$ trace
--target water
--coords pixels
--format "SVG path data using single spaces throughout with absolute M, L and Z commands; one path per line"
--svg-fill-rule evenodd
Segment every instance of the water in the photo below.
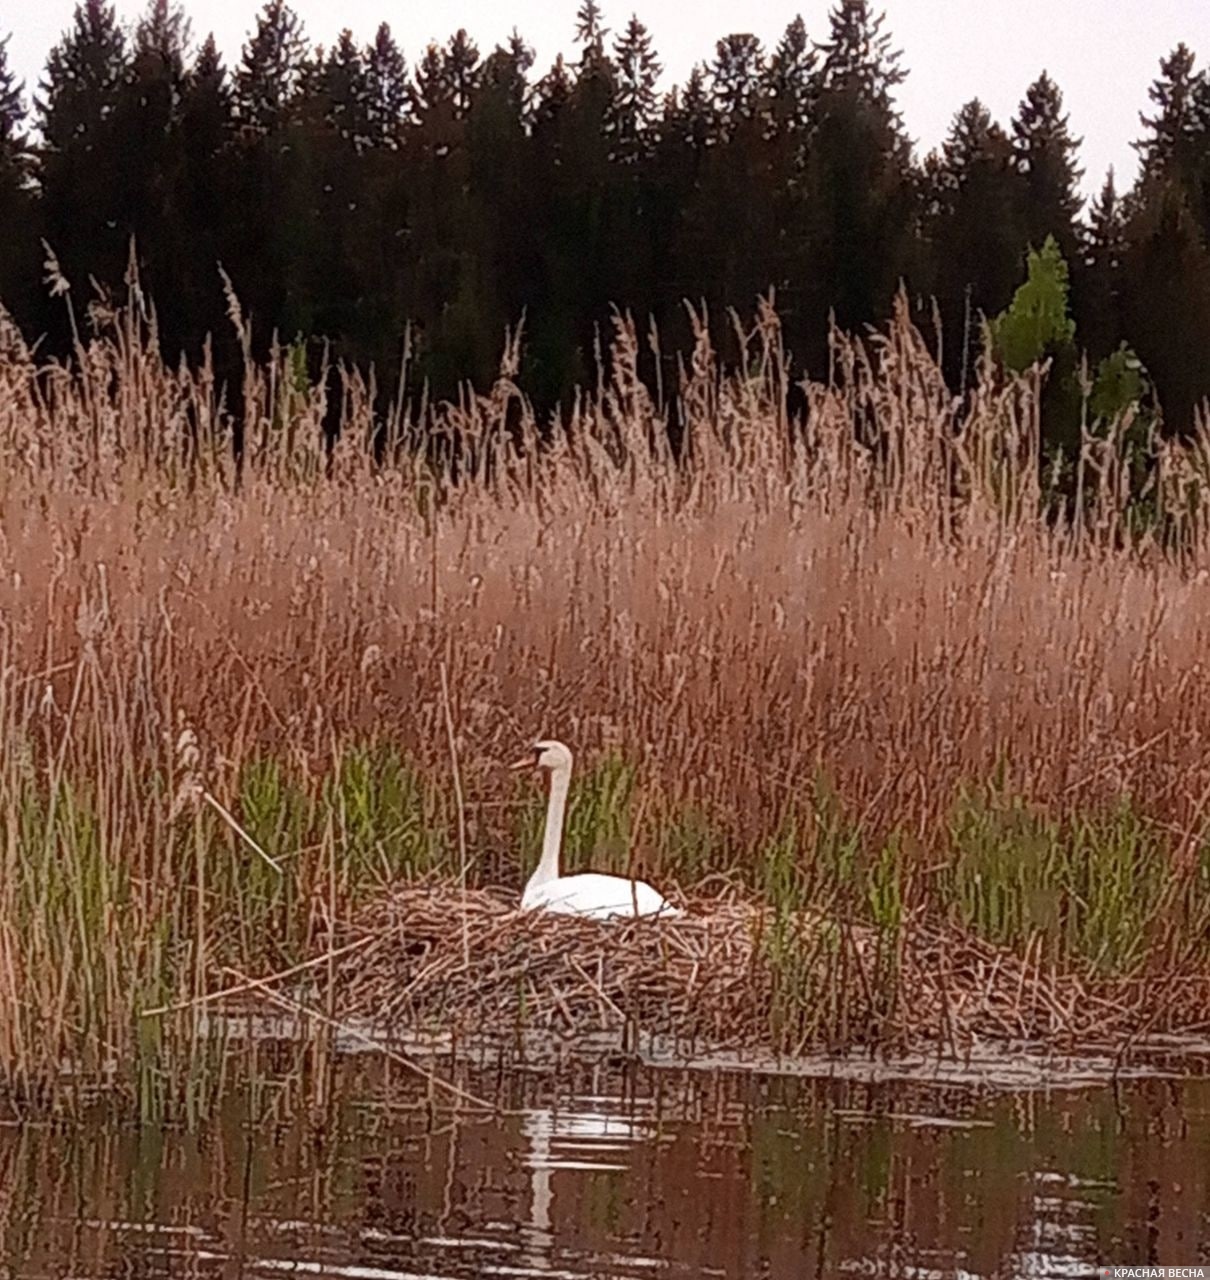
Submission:
M 418 1080 L 369 1060 L 344 1059 L 325 1083 L 336 1102 L 308 1108 L 316 1081 L 233 1096 L 221 1116 L 192 1133 L 94 1123 L 60 1131 L 14 1126 L 0 1128 L 0 1277 L 111 1278 L 328 1276 L 338 1280 L 493 1277 L 967 1277 L 1087 1276 L 1096 1262 L 1210 1262 L 1210 1080 L 1137 1079 L 1120 1086 L 992 1090 L 984 1084 L 769 1077 L 713 1070 L 593 1069 L 466 1076 L 461 1083 L 504 1104 L 507 1115 L 457 1114 Z

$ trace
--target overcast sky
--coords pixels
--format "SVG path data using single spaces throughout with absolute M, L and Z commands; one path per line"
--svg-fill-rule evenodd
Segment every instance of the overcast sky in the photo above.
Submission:
M 956 109 L 978 94 L 1005 125 L 1030 81 L 1046 68 L 1062 87 L 1074 134 L 1084 139 L 1081 155 L 1087 192 L 1098 187 L 1109 165 L 1115 165 L 1122 186 L 1135 175 L 1135 156 L 1131 147 L 1160 58 L 1182 39 L 1202 58 L 1210 58 L 1210 0 L 888 0 L 888 26 L 910 72 L 899 99 L 908 128 L 921 155 L 940 142 Z M 342 26 L 349 26 L 360 39 L 369 39 L 380 20 L 387 19 L 412 62 L 430 39 L 442 40 L 464 25 L 485 52 L 515 25 L 537 52 L 539 69 L 571 45 L 576 0 L 481 0 L 398 6 L 391 0 L 292 0 L 313 42 L 329 43 Z M 795 14 L 801 11 L 813 39 L 826 37 L 829 0 L 764 0 L 754 18 L 752 0 L 645 0 L 638 13 L 653 33 L 668 83 L 682 79 L 695 61 L 708 59 L 719 36 L 735 31 L 754 31 L 769 48 Z M 4 0 L 0 5 L 0 38 L 10 30 L 9 58 L 30 92 L 36 86 L 48 50 L 69 22 L 75 0 Z M 213 31 L 230 64 L 236 60 L 254 16 L 257 0 L 187 0 L 195 38 Z M 631 5 L 602 0 L 608 26 L 621 28 L 632 12 Z M 130 20 L 143 8 L 144 0 L 117 0 L 118 13 Z

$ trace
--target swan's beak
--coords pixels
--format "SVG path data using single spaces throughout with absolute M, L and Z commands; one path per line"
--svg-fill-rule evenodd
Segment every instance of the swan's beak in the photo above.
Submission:
M 535 755 L 531 753 L 508 766 L 509 770 L 516 771 L 537 767 L 537 759 Z

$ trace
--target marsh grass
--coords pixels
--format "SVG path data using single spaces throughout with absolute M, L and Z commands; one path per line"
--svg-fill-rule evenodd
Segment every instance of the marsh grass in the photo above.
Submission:
M 517 353 L 511 341 L 496 386 L 449 405 L 401 402 L 376 419 L 370 386 L 348 372 L 340 440 L 324 439 L 325 399 L 288 348 L 246 368 L 238 464 L 229 447 L 235 428 L 211 369 L 163 362 L 145 302 L 97 307 L 70 365 L 41 365 L 0 313 L 0 1071 L 13 1096 L 71 1104 L 100 1080 L 147 1112 L 208 1106 L 229 1067 L 205 1020 L 206 996 L 242 974 L 274 973 L 317 957 L 361 899 L 388 883 L 460 874 L 451 745 L 461 768 L 471 884 L 520 887 L 537 854 L 542 798 L 498 768 L 539 733 L 570 740 L 580 760 L 568 825 L 568 866 L 634 871 L 662 883 L 737 885 L 772 902 L 776 922 L 761 943 L 777 960 L 784 1041 L 843 1043 L 855 998 L 902 1007 L 901 948 L 917 921 L 940 918 L 1039 963 L 1167 981 L 1207 962 L 1210 582 L 1206 505 L 1210 434 L 1124 445 L 1125 431 L 1093 423 L 1075 465 L 1076 496 L 1050 494 L 1037 464 L 1039 373 L 1008 380 L 986 361 L 969 396 L 955 401 L 903 306 L 887 332 L 859 341 L 836 334 L 830 382 L 802 382 L 805 416 L 787 413 L 788 369 L 771 307 L 737 329 L 740 365 L 721 369 L 703 323 L 675 388 L 654 392 L 641 381 L 638 329 L 620 316 L 599 378 L 557 423 L 538 423 L 514 381 Z M 877 925 L 876 951 L 857 964 L 852 928 Z M 803 931 L 801 912 L 826 913 L 833 927 Z M 321 965 L 315 999 L 331 1001 Z

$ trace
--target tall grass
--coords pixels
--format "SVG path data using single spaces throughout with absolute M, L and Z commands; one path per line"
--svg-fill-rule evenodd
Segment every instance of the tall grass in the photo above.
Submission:
M 895 930 L 916 910 L 937 910 L 993 940 L 1023 946 L 1041 936 L 1052 959 L 1125 972 L 1200 957 L 1208 884 L 1210 552 L 1205 509 L 1210 433 L 1130 454 L 1124 425 L 1087 431 L 1074 501 L 1055 506 L 1038 463 L 1038 376 L 1007 380 L 987 363 L 967 400 L 955 401 L 905 310 L 867 342 L 835 336 L 831 381 L 804 384 L 806 416 L 787 415 L 788 368 L 771 308 L 738 335 L 739 363 L 722 369 L 702 323 L 674 391 L 645 387 L 635 326 L 620 317 L 601 378 L 560 422 L 538 423 L 514 382 L 519 348 L 511 339 L 496 386 L 453 405 L 399 403 L 386 422 L 372 418 L 370 387 L 346 377 L 340 440 L 325 444 L 323 387 L 310 388 L 287 349 L 245 371 L 241 461 L 229 449 L 233 427 L 209 366 L 165 364 L 137 286 L 124 309 L 97 308 L 70 365 L 41 365 L 5 318 L 0 331 L 0 1072 L 23 1093 L 117 1076 L 157 1099 L 204 1075 L 201 1011 L 148 1021 L 142 1010 L 190 1002 L 241 973 L 301 961 L 373 885 L 455 867 L 455 812 L 440 671 L 447 669 L 475 880 L 520 886 L 541 803 L 498 769 L 533 734 L 557 734 L 575 745 L 589 773 L 570 816 L 571 857 L 690 881 L 721 871 L 793 904 L 809 902 Z M 222 819 L 220 805 L 281 868 L 276 870 Z M 667 426 L 674 410 L 684 436 L 674 451 Z M 804 1000 L 787 986 L 786 1017 Z

